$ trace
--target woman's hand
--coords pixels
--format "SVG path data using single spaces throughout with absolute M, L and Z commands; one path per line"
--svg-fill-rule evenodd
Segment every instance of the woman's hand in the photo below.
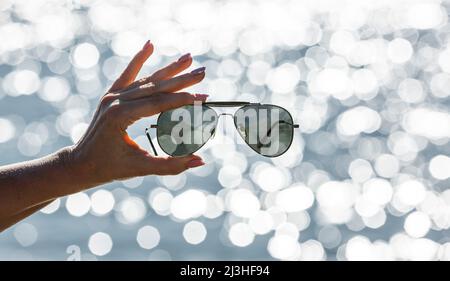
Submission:
M 136 77 L 142 66 L 152 53 L 154 48 L 152 44 L 148 41 L 132 60 L 119 78 L 102 98 L 92 121 L 83 137 L 68 152 L 66 159 L 68 168 L 73 170 L 75 174 L 89 181 L 89 186 L 101 184 L 117 179 L 121 179 L 151 174 L 162 175 L 168 175 L 177 174 L 189 168 L 200 166 L 204 164 L 201 158 L 195 155 L 183 157 L 156 157 L 149 154 L 132 140 L 126 132 L 127 127 L 141 118 L 154 115 L 163 111 L 194 103 L 194 101 L 204 101 L 208 95 L 192 94 L 179 91 L 203 80 L 205 68 L 200 68 L 185 74 L 176 76 L 191 65 L 192 61 L 190 54 L 185 55 L 169 65 L 142 79 L 135 81 Z
M 74 193 L 114 180 L 150 174 L 166 175 L 179 173 L 187 169 L 203 165 L 202 159 L 194 155 L 176 158 L 170 157 L 154 157 L 138 146 L 126 133 L 127 127 L 140 118 L 150 116 L 171 109 L 207 99 L 207 95 L 194 95 L 184 92 L 177 92 L 204 79 L 204 68 L 200 68 L 186 74 L 175 76 L 191 65 L 192 59 L 189 54 L 182 56 L 179 60 L 143 79 L 134 81 L 143 64 L 153 52 L 153 45 L 148 41 L 136 55 L 119 78 L 102 98 L 92 121 L 86 132 L 78 143 L 41 158 L 0 167 L 0 232 L 42 208 L 58 197 Z

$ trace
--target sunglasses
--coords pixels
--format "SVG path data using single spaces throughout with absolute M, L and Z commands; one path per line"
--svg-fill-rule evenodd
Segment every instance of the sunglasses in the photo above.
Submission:
M 149 133 L 149 129 L 156 128 L 157 141 L 161 149 L 167 154 L 171 156 L 185 156 L 193 153 L 200 149 L 206 142 L 214 136 L 219 117 L 223 115 L 233 116 L 234 124 L 239 134 L 248 146 L 261 155 L 268 157 L 276 157 L 285 153 L 289 148 L 293 141 L 294 129 L 300 126 L 294 123 L 291 114 L 285 109 L 279 106 L 266 104 L 232 101 L 228 102 L 210 102 L 196 103 L 192 105 L 188 105 L 171 110 L 163 112 L 158 116 L 157 123 L 145 129 L 145 133 L 156 156 L 158 155 L 152 141 Z M 226 113 L 222 113 L 218 114 L 212 107 L 239 107 L 234 114 Z

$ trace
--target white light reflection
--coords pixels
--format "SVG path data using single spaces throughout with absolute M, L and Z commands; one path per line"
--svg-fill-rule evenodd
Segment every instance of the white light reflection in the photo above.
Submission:
M 187 223 L 186 223 L 183 229 L 183 236 L 186 241 L 190 244 L 196 245 L 201 243 L 205 240 L 207 233 L 207 231 L 203 223 L 202 223 L 198 221 L 191 221 Z
M 95 45 L 88 43 L 81 43 L 75 47 L 72 53 L 72 59 L 75 66 L 84 69 L 92 67 L 97 64 L 97 63 L 99 59 L 99 52 Z
M 89 197 L 86 193 L 82 192 L 68 196 L 68 197 L 66 201 L 66 208 L 67 210 L 72 216 L 79 217 L 83 216 L 88 213 L 91 207 L 91 202 Z
M 0 143 L 4 143 L 10 140 L 14 137 L 15 133 L 15 127 L 14 125 L 9 119 L 5 118 L 0 118 L 0 131 L 2 132 L 0 135 Z
M 255 235 L 249 225 L 244 223 L 236 223 L 230 228 L 229 233 L 229 238 L 231 242 L 235 245 L 239 247 L 245 247 L 249 245 L 254 242 Z
M 45 214 L 51 214 L 56 212 L 59 208 L 61 203 L 61 199 L 57 198 L 59 199 L 56 199 L 42 209 L 40 211 Z
M 155 247 L 159 244 L 160 240 L 160 234 L 157 228 L 147 225 L 142 227 L 138 230 L 138 231 L 136 239 L 140 247 L 144 249 L 151 249 Z
M 38 238 L 38 232 L 36 228 L 33 224 L 27 223 L 21 223 L 15 227 L 14 230 L 14 236 L 18 243 L 23 247 L 28 247 L 36 243 L 36 242 Z
M 88 243 L 88 247 L 89 249 L 94 255 L 101 256 L 107 255 L 112 249 L 113 245 L 113 242 L 110 235 L 106 233 L 102 232 L 97 232 L 90 236 Z
M 279 192 L 276 197 L 276 204 L 287 212 L 296 212 L 301 211 L 307 209 L 312 206 L 314 201 L 314 197 L 313 193 L 309 188 L 302 185 L 296 185 L 291 187 L 284 189 Z
M 430 229 L 431 225 L 431 221 L 429 217 L 425 213 L 421 212 L 413 212 L 407 216 L 405 220 L 404 227 L 405 231 L 411 236 L 415 238 L 419 238 L 425 236 Z
M 151 192 L 149 196 L 148 201 L 150 205 L 158 215 L 163 215 L 161 216 L 169 215 L 170 213 L 170 208 L 173 197 L 171 193 L 167 190 L 163 188 L 156 188 Z
M 137 197 L 130 196 L 119 203 L 117 217 L 120 222 L 126 224 L 133 224 L 138 222 L 142 220 L 145 216 L 147 212 L 146 206 L 144 202 L 141 198 Z
M 171 200 L 170 209 L 172 215 L 179 219 L 184 220 L 191 218 L 195 218 L 203 215 L 205 211 L 207 206 L 207 202 L 205 194 L 198 190 L 192 189 L 184 192 L 178 195 Z
M 260 203 L 257 197 L 250 191 L 246 189 L 239 189 L 231 191 L 230 195 L 229 204 L 229 208 L 233 214 L 240 217 L 249 218 L 255 215 L 260 209 Z
M 275 258 L 283 260 L 289 260 L 295 258 L 296 254 L 297 256 L 301 250 L 300 245 L 296 239 L 289 235 L 281 234 L 272 237 L 269 241 L 268 246 L 268 250 L 271 255 Z
M 444 180 L 450 178 L 450 157 L 443 155 L 438 155 L 434 157 L 430 160 L 429 166 L 429 170 L 433 177 L 439 180 Z
M 112 193 L 106 190 L 97 190 L 92 194 L 90 198 L 91 202 L 91 208 L 94 213 L 95 214 L 101 216 L 101 215 L 105 215 L 112 211 L 113 208 L 115 204 L 115 201 L 113 196 Z

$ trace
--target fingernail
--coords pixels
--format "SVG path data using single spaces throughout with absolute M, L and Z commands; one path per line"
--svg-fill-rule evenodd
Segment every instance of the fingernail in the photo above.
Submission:
M 192 54 L 188 53 L 182 56 L 178 59 L 178 62 L 184 62 L 188 60 L 191 56 L 191 55 Z
M 210 96 L 207 94 L 195 94 L 195 98 L 201 100 L 205 100 Z
M 204 165 L 205 163 L 204 164 L 203 160 L 199 159 L 192 159 L 194 160 L 190 160 L 187 165 L 189 167 L 187 168 L 192 168 Z
M 196 69 L 192 71 L 191 70 L 191 74 L 195 74 L 195 75 L 204 73 L 204 72 L 206 68 L 205 67 L 201 67 Z
M 143 49 L 147 49 L 150 45 L 150 40 L 147 40 L 143 47 Z

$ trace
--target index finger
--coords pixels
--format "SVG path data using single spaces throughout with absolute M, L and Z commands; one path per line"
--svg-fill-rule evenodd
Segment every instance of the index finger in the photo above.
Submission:
M 156 93 L 149 97 L 130 101 L 126 102 L 125 106 L 126 108 L 126 112 L 129 112 L 133 121 L 135 121 L 141 118 L 151 116 L 161 112 L 180 107 L 185 105 L 194 104 L 194 102 L 203 102 L 207 99 L 208 95 L 204 94 L 192 94 L 184 92 L 179 92 L 177 93 L 172 93 L 168 94 L 164 93 Z
M 136 78 L 143 65 L 145 62 L 153 52 L 154 48 L 153 44 L 148 40 L 143 47 L 133 58 L 117 80 L 114 82 L 109 91 L 116 91 L 124 88 L 130 85 Z
M 205 67 L 200 67 L 188 73 L 177 76 L 170 79 L 161 81 L 158 85 L 158 92 L 175 92 L 195 84 L 203 80 L 205 76 Z
M 129 100 L 140 99 L 145 97 L 149 97 L 157 93 L 169 93 L 176 92 L 183 89 L 187 87 L 198 83 L 204 79 L 205 75 L 205 67 L 201 67 L 188 73 L 166 80 L 161 81 L 155 84 L 151 83 L 142 85 L 136 88 L 132 88 L 121 92 L 120 95 L 120 99 L 125 100 Z

